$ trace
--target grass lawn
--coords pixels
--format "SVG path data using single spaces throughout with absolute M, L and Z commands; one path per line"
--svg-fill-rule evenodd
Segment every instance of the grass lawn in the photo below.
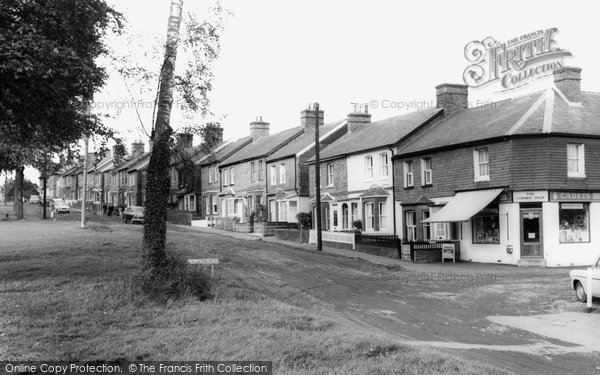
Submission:
M 56 221 L 27 220 L 23 222 L 0 222 L 0 353 L 0 360 L 147 360 L 258 360 L 273 361 L 275 373 L 298 374 L 499 374 L 504 372 L 445 353 L 396 344 L 391 338 L 371 332 L 317 306 L 295 305 L 266 296 L 233 276 L 235 269 L 218 273 L 214 299 L 202 302 L 193 299 L 162 305 L 134 302 L 129 293 L 128 283 L 141 258 L 142 226 L 118 224 L 118 218 L 90 224 L 88 229 L 80 229 L 76 220 L 64 216 Z M 198 249 L 182 238 L 186 234 L 169 232 L 169 246 L 187 256 L 210 256 L 207 249 Z

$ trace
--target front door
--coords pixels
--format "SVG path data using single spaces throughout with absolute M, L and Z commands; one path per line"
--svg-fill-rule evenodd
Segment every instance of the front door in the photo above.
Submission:
M 542 222 L 542 209 L 521 209 L 521 258 L 543 258 L 543 245 Z

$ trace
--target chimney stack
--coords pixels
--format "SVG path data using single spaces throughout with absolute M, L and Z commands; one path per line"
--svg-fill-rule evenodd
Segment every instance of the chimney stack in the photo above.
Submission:
M 582 69 L 577 67 L 564 67 L 554 71 L 554 83 L 557 88 L 565 95 L 569 102 L 574 103 L 581 103 L 581 73 Z
M 317 115 L 313 104 L 309 104 L 307 108 L 301 112 L 301 125 L 305 131 L 314 131 L 316 122 Z M 320 109 L 318 115 L 318 122 L 319 126 L 323 126 L 324 122 L 324 111 Z
M 255 141 L 263 137 L 269 136 L 269 133 L 270 125 L 268 122 L 264 122 L 262 118 L 262 116 L 257 116 L 256 120 L 250 123 L 250 134 L 253 140 L 254 141 Z
M 132 143 L 132 155 L 133 157 L 142 155 L 143 153 L 144 155 L 144 143 L 140 141 Z
M 193 134 L 189 133 L 178 133 L 177 136 L 176 146 L 181 149 L 191 148 L 193 145 Z
M 358 127 L 363 124 L 367 124 L 371 122 L 371 115 L 368 111 L 368 104 L 364 103 L 365 104 L 352 103 L 352 112 L 347 115 L 347 119 L 348 131 L 350 133 L 357 130 Z
M 458 112 L 468 109 L 468 86 L 460 84 L 452 84 L 444 83 L 435 87 L 436 90 L 437 108 L 443 108 L 444 112 L 444 118 L 449 117 Z

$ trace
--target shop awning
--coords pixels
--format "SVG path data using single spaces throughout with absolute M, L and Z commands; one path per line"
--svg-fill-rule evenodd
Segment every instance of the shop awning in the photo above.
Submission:
M 435 213 L 429 218 L 422 221 L 431 223 L 440 222 L 460 222 L 469 220 L 469 219 L 491 203 L 504 189 L 502 188 L 495 189 L 491 189 L 463 192 L 457 193 L 445 206 Z

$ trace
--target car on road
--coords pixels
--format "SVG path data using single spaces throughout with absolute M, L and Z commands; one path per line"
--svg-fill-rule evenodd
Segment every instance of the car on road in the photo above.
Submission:
M 123 222 L 126 223 L 131 223 L 138 222 L 143 224 L 144 222 L 144 214 L 145 208 L 141 206 L 127 206 L 123 212 Z
M 578 300 L 582 302 L 587 302 L 587 289 L 588 269 L 577 269 L 570 272 L 571 287 L 575 290 L 576 294 Z M 596 259 L 592 269 L 592 297 L 600 298 L 600 254 Z
M 38 195 L 31 195 L 29 201 L 30 204 L 38 204 L 40 201 L 40 196 Z
M 70 206 L 61 198 L 53 198 L 52 201 L 54 204 L 54 209 L 55 209 L 57 213 L 70 213 L 71 211 Z

